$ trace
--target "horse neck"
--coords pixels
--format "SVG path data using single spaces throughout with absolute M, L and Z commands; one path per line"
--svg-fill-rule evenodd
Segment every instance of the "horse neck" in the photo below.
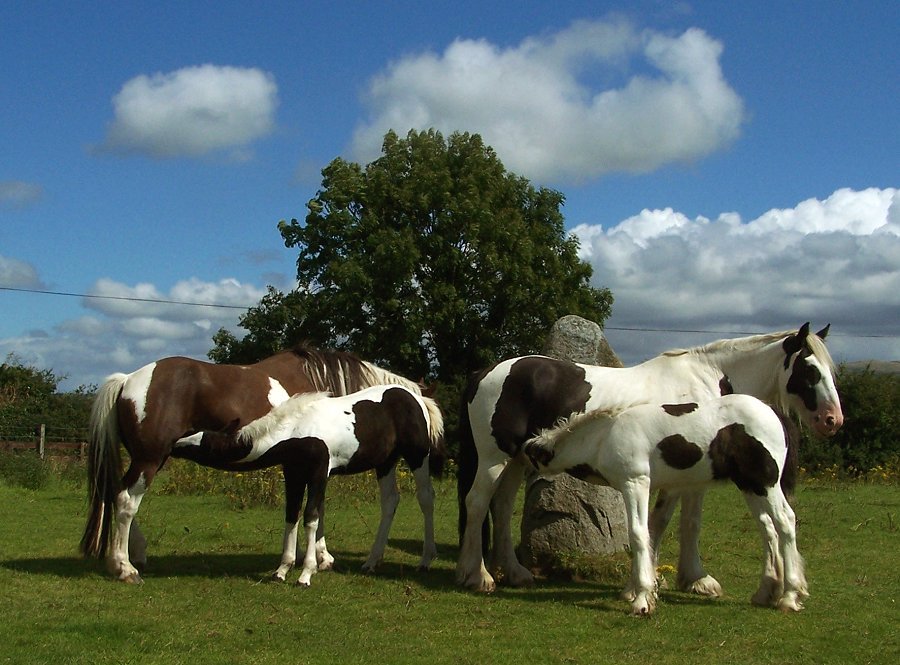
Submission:
M 740 344 L 728 345 L 715 349 L 697 352 L 712 366 L 717 368 L 728 379 L 735 393 L 747 394 L 773 405 L 781 403 L 779 383 L 780 371 L 784 356 L 780 341 L 747 347 L 741 348 Z

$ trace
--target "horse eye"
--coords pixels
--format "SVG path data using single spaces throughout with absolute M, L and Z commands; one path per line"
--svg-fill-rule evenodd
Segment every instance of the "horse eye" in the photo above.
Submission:
M 812 365 L 807 365 L 808 370 L 807 373 L 807 379 L 811 387 L 819 383 L 822 379 L 822 375 L 818 368 Z

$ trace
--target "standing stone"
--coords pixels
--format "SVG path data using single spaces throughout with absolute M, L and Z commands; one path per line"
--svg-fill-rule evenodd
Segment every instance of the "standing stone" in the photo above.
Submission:
M 612 488 L 592 485 L 565 474 L 548 481 L 531 474 L 526 482 L 526 493 L 521 530 L 521 542 L 518 554 L 523 565 L 544 574 L 550 573 L 560 554 L 604 555 L 623 550 L 628 543 L 624 504 L 620 493 Z M 562 318 L 552 326 L 544 351 L 545 355 L 580 363 L 616 367 L 623 366 L 607 342 L 599 325 L 577 316 L 570 315 Z

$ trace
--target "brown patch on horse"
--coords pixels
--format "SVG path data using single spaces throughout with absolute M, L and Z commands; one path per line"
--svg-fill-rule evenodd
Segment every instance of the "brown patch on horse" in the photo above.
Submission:
M 719 382 L 720 395 L 727 395 L 734 394 L 734 389 L 727 375 L 723 375 Z
M 699 462 L 703 458 L 703 453 L 699 446 L 689 441 L 683 436 L 679 434 L 673 434 L 662 439 L 657 445 L 663 460 L 670 467 L 681 470 L 689 469 Z
M 580 480 L 594 484 L 609 485 L 609 484 L 602 474 L 588 464 L 580 464 L 576 466 L 566 469 L 566 473 Z
M 373 468 L 380 478 L 390 470 L 399 456 L 403 457 L 413 470 L 419 469 L 430 452 L 427 423 L 417 400 L 402 387 L 385 390 L 380 403 L 364 399 L 353 406 L 355 417 L 354 433 L 360 444 L 359 450 L 352 456 L 347 466 L 334 472 L 351 474 Z
M 747 433 L 744 425 L 736 423 L 720 429 L 711 443 L 708 454 L 712 463 L 714 479 L 731 479 L 742 491 L 749 492 L 762 496 L 779 481 L 779 472 L 777 463 L 762 443 Z
M 538 433 L 542 429 L 549 429 L 562 417 L 584 411 L 590 395 L 591 386 L 585 379 L 585 370 L 572 362 L 543 357 L 526 357 L 514 362 L 505 380 L 491 420 L 492 433 L 500 449 L 512 457 L 518 453 L 526 439 Z
M 668 415 L 677 417 L 691 413 L 698 408 L 698 404 L 691 402 L 692 403 L 672 404 L 663 404 L 662 408 Z

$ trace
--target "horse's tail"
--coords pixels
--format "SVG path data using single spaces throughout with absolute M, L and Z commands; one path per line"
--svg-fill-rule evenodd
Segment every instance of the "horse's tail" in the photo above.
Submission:
M 117 400 L 127 378 L 127 374 L 117 373 L 107 378 L 99 390 L 92 407 L 90 422 L 88 457 L 87 461 L 89 512 L 80 547 L 84 556 L 102 558 L 107 551 L 113 524 L 115 499 L 121 488 L 121 457 L 119 447 L 120 437 L 117 414 L 115 409 Z
M 786 456 L 780 480 L 782 490 L 786 497 L 790 498 L 795 491 L 799 473 L 799 448 L 801 436 L 800 430 L 795 420 L 778 409 L 773 409 L 781 422 L 785 438 Z
M 474 439 L 469 416 L 468 405 L 476 392 L 479 382 L 486 375 L 484 371 L 470 375 L 468 384 L 461 397 L 459 416 L 459 444 L 457 486 L 458 512 L 458 529 L 459 545 L 461 546 L 467 523 L 467 516 L 466 499 L 474 483 L 478 465 L 478 454 Z M 482 550 L 486 555 L 490 541 L 490 513 L 488 512 L 482 526 Z
M 447 452 L 444 440 L 444 426 L 442 413 L 437 403 L 434 399 L 422 395 L 421 399 L 425 406 L 428 414 L 428 435 L 430 443 L 429 462 L 429 470 L 430 474 L 437 477 L 441 476 L 447 456 Z

